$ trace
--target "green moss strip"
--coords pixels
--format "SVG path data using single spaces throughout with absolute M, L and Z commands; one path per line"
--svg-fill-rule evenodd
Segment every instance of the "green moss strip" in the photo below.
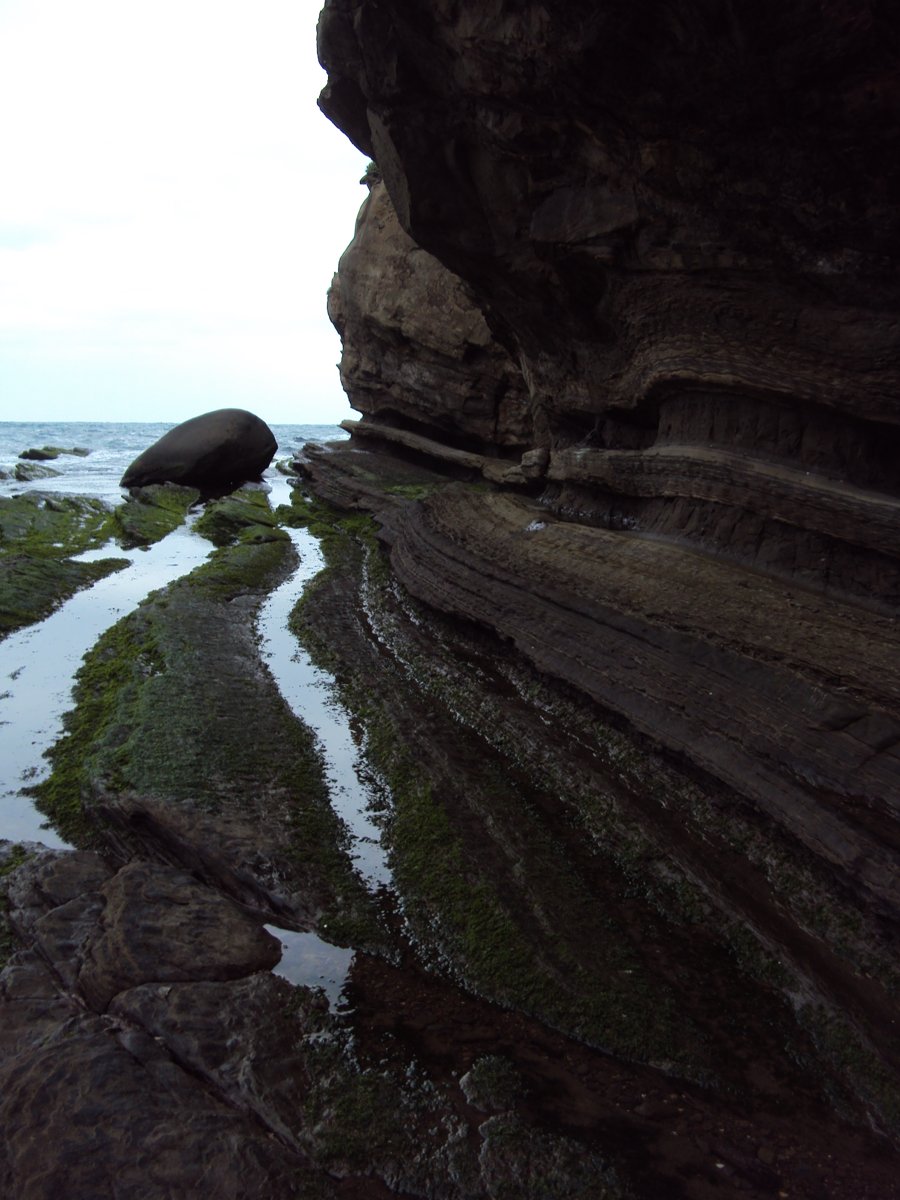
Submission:
M 133 793 L 235 815 L 247 823 L 260 812 L 269 848 L 281 842 L 268 873 L 313 896 L 327 921 L 329 940 L 357 938 L 370 947 L 384 939 L 372 903 L 349 858 L 347 832 L 332 809 L 318 745 L 312 732 L 293 716 L 260 660 L 252 630 L 256 612 L 269 589 L 282 579 L 291 566 L 294 551 L 285 533 L 266 526 L 245 527 L 237 544 L 217 550 L 203 566 L 152 596 L 105 634 L 86 657 L 75 686 L 76 707 L 65 719 L 66 734 L 51 751 L 52 775 L 35 789 L 39 805 L 66 839 L 81 847 L 103 842 L 92 808 L 103 793 Z
M 23 554 L 10 556 L 0 559 L 0 638 L 14 631 L 47 617 L 66 599 L 104 577 L 128 566 L 128 559 L 111 558 L 89 563 L 81 563 L 44 556 Z
M 223 498 L 207 504 L 194 526 L 195 530 L 218 546 L 232 544 L 243 533 L 252 527 L 274 529 L 278 519 L 269 506 L 266 493 L 253 489 L 242 489 Z
M 199 501 L 200 493 L 195 489 L 173 484 L 160 484 L 132 489 L 128 500 L 116 507 L 113 513 L 112 535 L 126 548 L 152 545 L 183 524 L 189 509 Z
M 8 903 L 3 884 L 4 878 L 28 860 L 31 856 L 22 845 L 12 845 L 5 859 L 0 865 L 0 971 L 5 966 L 15 949 L 15 943 L 8 919 Z
M 365 758 L 390 795 L 383 833 L 405 918 L 424 957 L 479 994 L 535 1016 L 568 1033 L 628 1057 L 672 1063 L 691 1076 L 707 1079 L 714 1073 L 697 1029 L 683 1016 L 669 987 L 646 971 L 627 934 L 593 900 L 560 845 L 550 835 L 512 779 L 508 764 L 453 723 L 444 732 L 448 742 L 459 741 L 458 770 L 427 752 L 441 717 L 412 681 L 393 672 L 386 663 L 384 676 L 366 677 L 371 664 L 358 669 L 353 652 L 329 639 L 329 585 L 324 574 L 294 612 L 293 628 L 314 658 L 336 675 L 341 699 L 363 726 Z M 337 573 L 335 589 L 347 592 L 365 578 L 368 604 L 377 611 L 391 577 L 368 518 L 338 514 L 319 502 L 295 508 L 295 519 L 304 519 L 321 538 L 330 570 Z M 409 744 L 393 717 L 399 703 L 400 712 L 429 714 L 425 745 Z M 478 769 L 464 767 L 468 755 Z
M 83 497 L 54 496 L 31 493 L 26 495 L 0 499 L 0 637 L 46 617 L 67 598 L 101 578 L 128 565 L 127 560 L 113 557 L 92 563 L 74 562 L 71 556 L 105 545 L 109 540 L 113 526 L 112 512 L 101 501 Z

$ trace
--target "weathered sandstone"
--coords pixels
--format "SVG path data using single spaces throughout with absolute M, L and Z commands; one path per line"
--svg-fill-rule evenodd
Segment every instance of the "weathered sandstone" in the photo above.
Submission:
M 329 294 L 329 315 L 343 337 L 342 380 L 356 407 L 374 420 L 440 431 L 442 439 L 465 448 L 521 446 L 527 442 L 530 425 L 522 376 L 496 341 L 462 281 L 417 245 L 401 227 L 383 183 L 373 181 L 357 222 L 356 235 L 343 255 Z

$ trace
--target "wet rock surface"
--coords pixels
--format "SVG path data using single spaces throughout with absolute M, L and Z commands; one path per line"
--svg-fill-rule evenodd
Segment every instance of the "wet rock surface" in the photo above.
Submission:
M 244 524 L 232 545 L 221 546 L 203 567 L 152 596 L 100 639 L 82 669 L 67 735 L 51 753 L 55 773 L 37 789 L 40 805 L 72 842 L 83 845 L 102 840 L 125 861 L 133 855 L 161 854 L 231 893 L 238 901 L 279 915 L 277 923 L 308 930 L 326 913 L 356 914 L 362 930 L 377 939 L 377 929 L 365 892 L 350 866 L 343 827 L 330 808 L 323 771 L 312 735 L 296 721 L 260 660 L 254 621 L 265 595 L 293 569 L 296 555 L 284 531 L 274 527 L 267 504 L 263 524 Z
M 101 1012 L 118 993 L 150 980 L 164 982 L 236 978 L 275 966 L 281 955 L 279 943 L 216 891 L 198 887 L 192 875 L 166 867 L 142 863 L 127 864 L 100 892 L 101 928 L 85 947 L 76 985 L 93 1009 Z
M 131 488 L 128 499 L 114 508 L 112 515 L 112 533 L 124 548 L 142 547 L 154 544 L 183 523 L 188 512 L 200 500 L 200 492 L 195 488 L 182 486 L 178 484 L 149 484 L 145 486 Z
M 33 447 L 21 452 L 18 457 L 23 460 L 38 462 L 51 461 L 63 456 L 87 457 L 90 453 L 89 449 L 82 447 L 74 447 L 66 448 L 46 445 L 40 448 Z
M 60 471 L 39 462 L 22 462 L 16 464 L 13 474 L 15 479 L 20 482 L 31 482 L 42 479 L 57 477 L 61 475 Z
M 592 712 L 545 689 L 524 660 L 496 662 L 488 634 L 428 611 L 395 581 L 370 519 L 300 500 L 257 523 L 253 492 L 206 509 L 222 544 L 203 567 L 151 597 L 100 641 L 82 669 L 75 708 L 41 801 L 72 838 L 94 851 L 10 850 L 2 886 L 7 965 L 0 977 L 0 1079 L 6 1140 L 0 1178 L 9 1194 L 47 1198 L 64 1185 L 98 1196 L 192 1196 L 201 1185 L 226 1196 L 508 1198 L 710 1196 L 889 1197 L 896 1194 L 894 1154 L 866 1126 L 885 1094 L 862 1101 L 845 1076 L 780 999 L 773 965 L 741 942 L 740 906 L 715 914 L 697 864 L 664 843 L 695 804 L 683 776 L 590 722 Z M 307 646 L 336 672 L 378 800 L 392 883 L 375 896 L 354 876 L 313 745 L 282 703 L 259 660 L 252 614 L 294 563 L 282 522 L 313 524 L 331 565 L 300 604 L 295 623 Z M 307 455 L 299 469 L 355 504 L 380 505 L 386 537 L 399 538 L 422 496 L 449 502 L 466 488 L 405 460 L 335 448 Z M 280 947 L 261 925 L 308 930 L 357 949 L 337 1012 L 321 994 L 271 974 Z M 53 1131 L 53 1153 L 38 1161 L 26 1151 L 37 1127 Z M 668 800 L 646 813 L 648 781 Z
M 176 1064 L 166 1047 L 132 1025 L 103 1016 L 110 998 L 146 979 L 237 977 L 268 965 L 277 954 L 265 932 L 235 910 L 222 921 L 224 900 L 172 869 L 136 863 L 116 873 L 94 854 L 45 853 L 21 867 L 8 883 L 9 918 L 22 946 L 0 976 L 3 1147 L 0 1153 L 0 1182 L 6 1195 L 46 1198 L 54 1195 L 193 1196 L 205 1188 L 221 1196 L 301 1196 L 297 1164 L 255 1122 L 206 1089 Z M 161 955 L 171 954 L 173 945 L 185 948 L 182 961 L 167 971 Z M 46 1140 L 43 1154 L 34 1154 L 36 1128 Z M 216 921 L 193 921 L 212 905 Z M 207 936 L 215 929 L 227 940 L 212 944 Z M 190 948 L 183 942 L 188 923 L 194 934 Z
M 110 555 L 106 560 L 79 562 L 74 559 L 81 552 L 103 546 L 112 534 L 112 513 L 100 500 L 31 492 L 13 497 L 0 497 L 0 637 L 46 616 L 68 596 L 126 565 L 125 560 Z
M 294 503 L 271 514 L 242 492 L 198 517 L 220 548 L 203 568 L 152 597 L 94 647 L 41 805 L 82 849 L 62 856 L 11 850 L 4 871 L 0 1189 L 18 1195 L 166 1196 L 540 1198 L 887 1200 L 900 1195 L 897 997 L 897 386 L 896 88 L 889 53 L 895 18 L 866 5 L 758 6 L 739 13 L 625 4 L 330 0 L 319 24 L 330 80 L 322 105 L 377 162 L 370 197 L 332 293 L 331 313 L 345 335 L 343 379 L 363 416 L 349 443 L 303 453 Z M 253 622 L 266 594 L 293 569 L 289 524 L 305 524 L 321 538 L 327 564 L 291 620 L 351 716 L 391 877 L 371 891 L 355 873 L 318 748 L 261 669 Z M 355 950 L 340 1005 L 269 972 L 277 947 L 261 926 L 317 932 Z M 37 1129 L 54 1151 L 40 1162 L 30 1152 Z

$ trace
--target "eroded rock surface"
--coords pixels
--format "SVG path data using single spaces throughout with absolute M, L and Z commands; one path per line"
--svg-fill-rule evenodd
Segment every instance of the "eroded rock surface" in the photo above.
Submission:
M 0 1187 L 5 1195 L 40 1200 L 55 1196 L 191 1197 L 205 1191 L 222 1197 L 328 1195 L 302 1190 L 302 1164 L 253 1120 L 179 1066 L 167 1047 L 135 1025 L 103 1015 L 111 998 L 147 980 L 236 978 L 273 965 L 279 953 L 273 938 L 234 908 L 222 919 L 229 902 L 179 871 L 137 863 L 116 873 L 92 853 L 44 853 L 18 869 L 7 885 L 8 918 L 23 946 L 0 975 L 0 1112 L 4 1133 L 0 1161 Z M 35 1154 L 36 1129 L 40 1128 L 44 1150 Z
M 86 947 L 76 985 L 96 1011 L 103 1011 L 110 1000 L 120 992 L 150 980 L 164 982 L 236 978 L 275 966 L 282 955 L 278 941 L 214 890 L 199 888 L 193 878 L 184 872 L 144 863 L 129 863 L 101 891 L 101 928 Z
M 872 3 L 764 5 L 725 15 L 692 5 L 507 3 L 329 0 L 319 21 L 319 50 L 330 77 L 320 105 L 376 165 L 406 241 L 454 274 L 518 377 L 515 436 L 466 441 L 433 397 L 403 386 L 423 363 L 432 390 L 458 398 L 465 365 L 436 362 L 430 333 L 411 326 L 402 376 L 396 365 L 395 317 L 419 283 L 391 266 L 398 237 L 374 190 L 338 274 L 333 314 L 344 339 L 343 382 L 363 421 L 348 423 L 352 447 L 308 452 L 300 466 L 313 490 L 335 504 L 376 513 L 403 604 L 413 607 L 417 632 L 394 630 L 396 655 L 473 730 L 556 781 L 562 804 L 615 843 L 626 811 L 675 878 L 685 871 L 718 913 L 790 976 L 777 981 L 825 1056 L 893 1131 L 900 1053 L 893 1016 L 898 988 L 900 733 L 897 621 L 900 598 L 900 315 L 897 133 L 900 91 L 886 46 L 898 36 L 897 16 Z M 449 643 L 486 673 L 525 686 L 560 723 L 541 758 L 542 734 L 503 716 L 493 726 L 464 671 L 426 665 Z M 888 1090 L 871 1089 L 837 1026 L 861 1034 L 860 1052 Z M 399 463 L 428 465 L 418 490 L 389 483 Z M 390 315 L 378 291 L 379 272 L 391 285 Z M 395 356 L 379 376 L 379 351 L 390 343 Z
M 483 316 L 460 279 L 419 246 L 402 229 L 383 183 L 374 182 L 358 219 L 356 235 L 342 257 L 329 294 L 329 315 L 343 337 L 342 380 L 356 407 L 375 421 L 441 430 L 442 438 L 469 447 L 523 447 L 529 435 L 526 393 L 520 372 L 493 338 Z
M 727 9 L 610 3 L 331 0 L 322 17 L 319 43 L 331 77 L 323 103 L 380 170 L 332 294 L 331 311 L 345 338 L 343 379 L 362 416 L 348 445 L 308 451 L 297 465 L 305 488 L 353 513 L 340 518 L 316 500 L 261 517 L 251 496 L 234 497 L 202 519 L 221 547 L 207 566 L 149 600 L 94 649 L 43 801 L 58 823 L 103 853 L 40 856 L 7 876 L 0 998 L 1 1189 L 37 1200 L 67 1187 L 96 1196 L 444 1197 L 448 1200 L 711 1197 L 885 1200 L 900 1195 L 897 1032 L 898 567 L 897 100 L 892 13 L 864 2 Z M 282 521 L 312 523 L 331 564 L 294 616 L 307 648 L 334 671 L 372 781 L 391 883 L 376 899 L 355 877 L 312 739 L 294 723 L 259 666 L 252 623 L 264 595 L 292 566 Z M 340 1011 L 264 969 L 276 952 L 261 922 L 335 933 L 355 950 Z M 38 1129 L 58 1151 L 44 1162 L 29 1153 Z
M 690 8 L 661 22 L 633 5 L 447 5 L 436 0 L 414 18 L 396 3 L 377 8 L 363 0 L 332 0 L 321 15 L 320 50 L 331 75 L 321 105 L 378 164 L 404 231 L 457 275 L 521 373 L 531 440 L 552 453 L 547 499 L 559 510 L 681 541 L 832 590 L 896 604 L 898 599 L 897 390 L 900 367 L 896 314 L 898 230 L 889 200 L 895 165 L 885 157 L 899 100 L 883 55 L 889 18 L 868 5 L 761 7 L 721 24 Z M 342 310 L 362 309 L 345 330 L 345 384 L 361 411 L 368 412 L 380 380 L 356 367 L 383 337 L 384 313 L 360 260 L 365 253 L 374 271 L 386 262 L 366 212 L 337 290 Z M 403 368 L 412 377 L 431 354 L 413 338 Z M 433 399 L 402 415 L 427 435 Z M 387 370 L 381 386 L 398 394 L 395 369 Z M 432 436 L 441 441 L 441 421 L 430 420 Z M 449 377 L 440 392 L 459 393 Z
M 211 505 L 200 520 L 221 545 L 203 566 L 148 598 L 89 652 L 40 803 L 71 839 L 99 853 L 0 849 L 0 931 L 5 969 L 0 977 L 0 1101 L 6 1134 L 0 1189 L 37 1200 L 68 1186 L 82 1194 L 168 1200 L 209 1188 L 226 1197 L 385 1200 L 392 1194 L 451 1200 L 620 1200 L 663 1195 L 768 1197 L 783 1189 L 800 1200 L 883 1200 L 896 1194 L 896 1155 L 867 1125 L 889 1121 L 892 1091 L 879 1059 L 836 1019 L 836 998 L 851 996 L 881 1052 L 886 1045 L 876 997 L 885 949 L 871 925 L 854 928 L 806 859 L 794 854 L 794 892 L 768 896 L 764 871 L 791 847 L 736 819 L 734 795 L 716 795 L 600 721 L 589 700 L 563 696 L 518 653 L 498 656 L 488 632 L 416 601 L 391 571 L 368 516 L 345 518 L 301 496 L 275 512 L 252 490 Z M 389 886 L 374 893 L 355 872 L 314 738 L 289 712 L 259 658 L 253 622 L 264 597 L 295 565 L 284 524 L 313 523 L 330 566 L 304 599 L 294 619 L 307 644 L 336 671 L 356 729 L 390 871 Z M 498 577 L 512 569 L 505 546 L 523 514 L 535 539 L 551 525 L 532 499 L 459 482 L 408 459 L 346 445 L 308 454 L 301 466 L 317 489 L 378 511 L 399 565 L 414 528 L 440 548 L 442 522 L 462 521 L 447 557 L 449 609 L 466 589 L 453 556 L 492 557 Z M 331 1012 L 324 994 L 271 974 L 279 946 L 261 927 L 310 931 L 354 949 L 340 1007 Z M 528 562 L 536 585 L 552 574 L 557 598 L 579 590 L 592 551 L 573 542 L 567 574 L 537 553 Z M 873 985 L 855 994 L 837 950 L 865 963 Z M 780 906 L 820 921 L 821 937 L 802 941 Z M 493 620 L 533 617 L 513 589 Z M 470 512 L 483 502 L 498 532 L 496 546 Z M 827 1034 L 855 1057 L 844 1064 L 816 1042 Z M 38 1129 L 54 1138 L 41 1160 L 28 1153 Z M 710 861 L 730 854 L 727 895 Z M 750 903 L 764 954 L 744 929 Z M 643 603 L 636 574 L 620 585 Z M 782 995 L 801 1008 L 797 1024 Z

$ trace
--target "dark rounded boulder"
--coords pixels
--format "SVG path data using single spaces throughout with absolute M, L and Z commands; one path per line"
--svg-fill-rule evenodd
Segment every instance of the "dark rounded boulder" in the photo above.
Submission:
M 168 482 L 196 487 L 205 493 L 223 493 L 234 489 L 242 483 L 259 479 L 275 454 L 277 442 L 269 427 L 259 418 L 246 410 L 227 408 L 210 412 L 185 421 L 168 432 L 133 461 L 120 480 L 121 486 L 130 488 Z

